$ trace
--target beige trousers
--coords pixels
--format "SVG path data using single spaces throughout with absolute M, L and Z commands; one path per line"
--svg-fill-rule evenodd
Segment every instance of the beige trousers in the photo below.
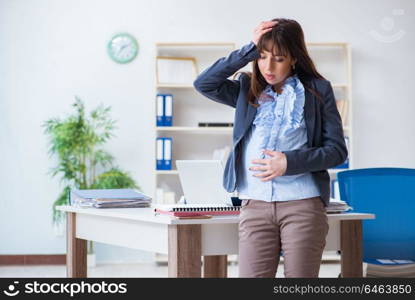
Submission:
M 284 258 L 284 277 L 318 277 L 322 255 L 326 242 L 326 238 L 329 227 L 325 208 L 320 196 L 298 200 L 275 202 L 268 202 L 260 200 L 248 199 L 242 200 L 239 225 L 239 277 L 275 277 L 279 261 L 281 250 Z

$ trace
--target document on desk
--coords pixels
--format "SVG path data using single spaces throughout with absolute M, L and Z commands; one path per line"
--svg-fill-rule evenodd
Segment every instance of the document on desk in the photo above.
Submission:
M 83 207 L 108 208 L 121 208 L 144 207 L 149 207 L 151 202 L 151 197 L 143 194 L 133 189 L 94 189 L 84 190 L 72 189 L 70 193 L 70 202 L 72 206 Z
M 346 202 L 339 199 L 334 198 L 330 198 L 330 200 L 329 204 L 326 208 L 326 212 L 329 213 L 340 213 L 352 210 L 352 207 L 347 204 Z

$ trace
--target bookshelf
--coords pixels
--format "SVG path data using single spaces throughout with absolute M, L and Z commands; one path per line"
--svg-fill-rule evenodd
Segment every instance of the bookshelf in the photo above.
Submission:
M 353 169 L 353 147 L 353 137 L 352 122 L 353 118 L 352 93 L 352 65 L 351 48 L 349 43 L 341 42 L 328 42 L 326 43 L 307 43 L 307 47 L 310 55 L 315 63 L 318 70 L 323 76 L 331 82 L 340 113 L 342 118 L 344 134 L 348 141 L 348 150 L 349 154 L 348 161 L 348 168 L 338 168 L 329 169 L 330 179 L 333 180 L 337 179 L 337 172 L 349 169 Z
M 232 148 L 232 127 L 198 127 L 198 122 L 233 122 L 234 109 L 206 99 L 195 90 L 192 84 L 158 84 L 155 79 L 155 96 L 159 93 L 173 94 L 173 126 L 169 127 L 157 126 L 154 119 L 155 140 L 159 137 L 172 137 L 172 170 L 157 170 L 154 163 L 154 186 L 165 191 L 175 193 L 174 202 L 177 202 L 183 193 L 175 163 L 176 159 L 212 159 L 213 150 L 227 145 Z M 349 43 L 335 42 L 326 43 L 307 43 L 307 48 L 319 71 L 324 77 L 331 81 L 337 100 L 347 101 L 347 117 L 343 121 L 344 134 L 348 137 L 349 163 L 349 168 L 353 167 L 352 126 L 352 101 L 351 51 Z M 227 55 L 236 48 L 234 43 L 156 43 L 156 56 L 195 57 L 199 73 L 211 65 L 218 59 Z M 346 169 L 328 169 L 331 180 L 337 179 L 337 173 Z M 323 259 L 331 260 L 341 257 L 336 253 L 328 253 L 323 255 Z M 156 263 L 166 263 L 168 259 L 164 255 L 156 254 Z M 155 189 L 153 198 L 156 203 L 166 203 L 163 199 L 158 198 L 159 193 Z M 241 70 L 251 70 L 253 63 L 249 64 Z M 229 256 L 229 262 L 233 261 L 236 257 Z
M 198 127 L 198 122 L 233 122 L 233 109 L 225 107 L 212 101 L 208 101 L 195 90 L 192 83 L 186 84 L 159 84 L 155 83 L 156 90 L 155 94 L 173 94 L 173 122 L 172 126 L 154 126 L 155 137 L 172 137 L 172 170 L 155 170 L 155 187 L 161 187 L 175 193 L 175 202 L 177 202 L 183 193 L 178 178 L 178 172 L 175 165 L 175 160 L 180 159 L 211 159 L 213 154 L 213 150 L 227 145 L 232 146 L 232 141 L 231 137 L 232 131 L 232 127 Z M 161 43 L 156 43 L 156 57 L 191 57 L 195 58 L 197 71 L 202 71 L 209 66 L 220 57 L 225 56 L 236 48 L 234 43 Z M 159 203 L 164 201 L 154 196 L 155 201 Z M 206 148 L 198 152 L 197 149 Z
M 331 181 L 336 180 L 338 172 L 353 168 L 353 139 L 352 120 L 353 116 L 352 103 L 352 57 L 350 44 L 343 42 L 328 42 L 324 43 L 307 43 L 307 47 L 310 55 L 314 62 L 318 71 L 327 79 L 331 82 L 337 103 L 342 100 L 346 102 L 343 111 L 338 107 L 342 119 L 344 135 L 348 140 L 348 159 L 349 163 L 348 168 L 337 169 L 337 168 L 328 169 Z M 340 261 L 340 254 L 336 251 L 324 251 L 322 261 Z
M 218 103 L 208 100 L 197 92 L 192 84 L 158 84 L 156 79 L 155 94 L 173 94 L 173 126 L 154 126 L 155 137 L 172 137 L 172 170 L 155 170 L 155 187 L 154 198 L 156 203 L 166 202 L 157 198 L 157 187 L 167 192 L 173 192 L 175 196 L 174 202 L 178 202 L 183 193 L 180 183 L 177 169 L 175 163 L 176 159 L 212 159 L 214 150 L 227 146 L 232 147 L 232 127 L 199 127 L 198 122 L 233 122 L 234 110 Z M 173 57 L 194 57 L 196 61 L 196 68 L 200 72 L 212 64 L 219 58 L 227 55 L 236 48 L 234 43 L 156 43 L 156 57 L 164 56 Z M 155 258 L 157 264 L 167 264 L 167 256 L 156 253 Z M 235 261 L 235 256 L 228 257 L 229 262 Z

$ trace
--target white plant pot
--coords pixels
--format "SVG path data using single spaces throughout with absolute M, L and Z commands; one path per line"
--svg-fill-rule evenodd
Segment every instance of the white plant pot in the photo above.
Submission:
M 95 253 L 90 253 L 92 254 L 87 254 L 87 267 L 95 267 L 96 265 L 96 258 Z

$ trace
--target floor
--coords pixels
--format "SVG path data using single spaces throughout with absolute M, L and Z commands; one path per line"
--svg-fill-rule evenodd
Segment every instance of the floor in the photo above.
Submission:
M 168 270 L 166 265 L 158 265 L 155 263 L 139 263 L 135 264 L 99 264 L 94 267 L 88 267 L 88 277 L 167 277 Z M 37 265 L 33 266 L 0 266 L 0 277 L 18 278 L 19 277 L 66 277 L 66 267 L 63 265 Z M 340 266 L 339 262 L 326 262 L 321 265 L 319 277 L 337 277 L 340 272 Z M 238 266 L 235 262 L 228 265 L 228 277 L 238 277 Z M 276 277 L 283 278 L 283 265 L 281 262 L 278 268 Z

